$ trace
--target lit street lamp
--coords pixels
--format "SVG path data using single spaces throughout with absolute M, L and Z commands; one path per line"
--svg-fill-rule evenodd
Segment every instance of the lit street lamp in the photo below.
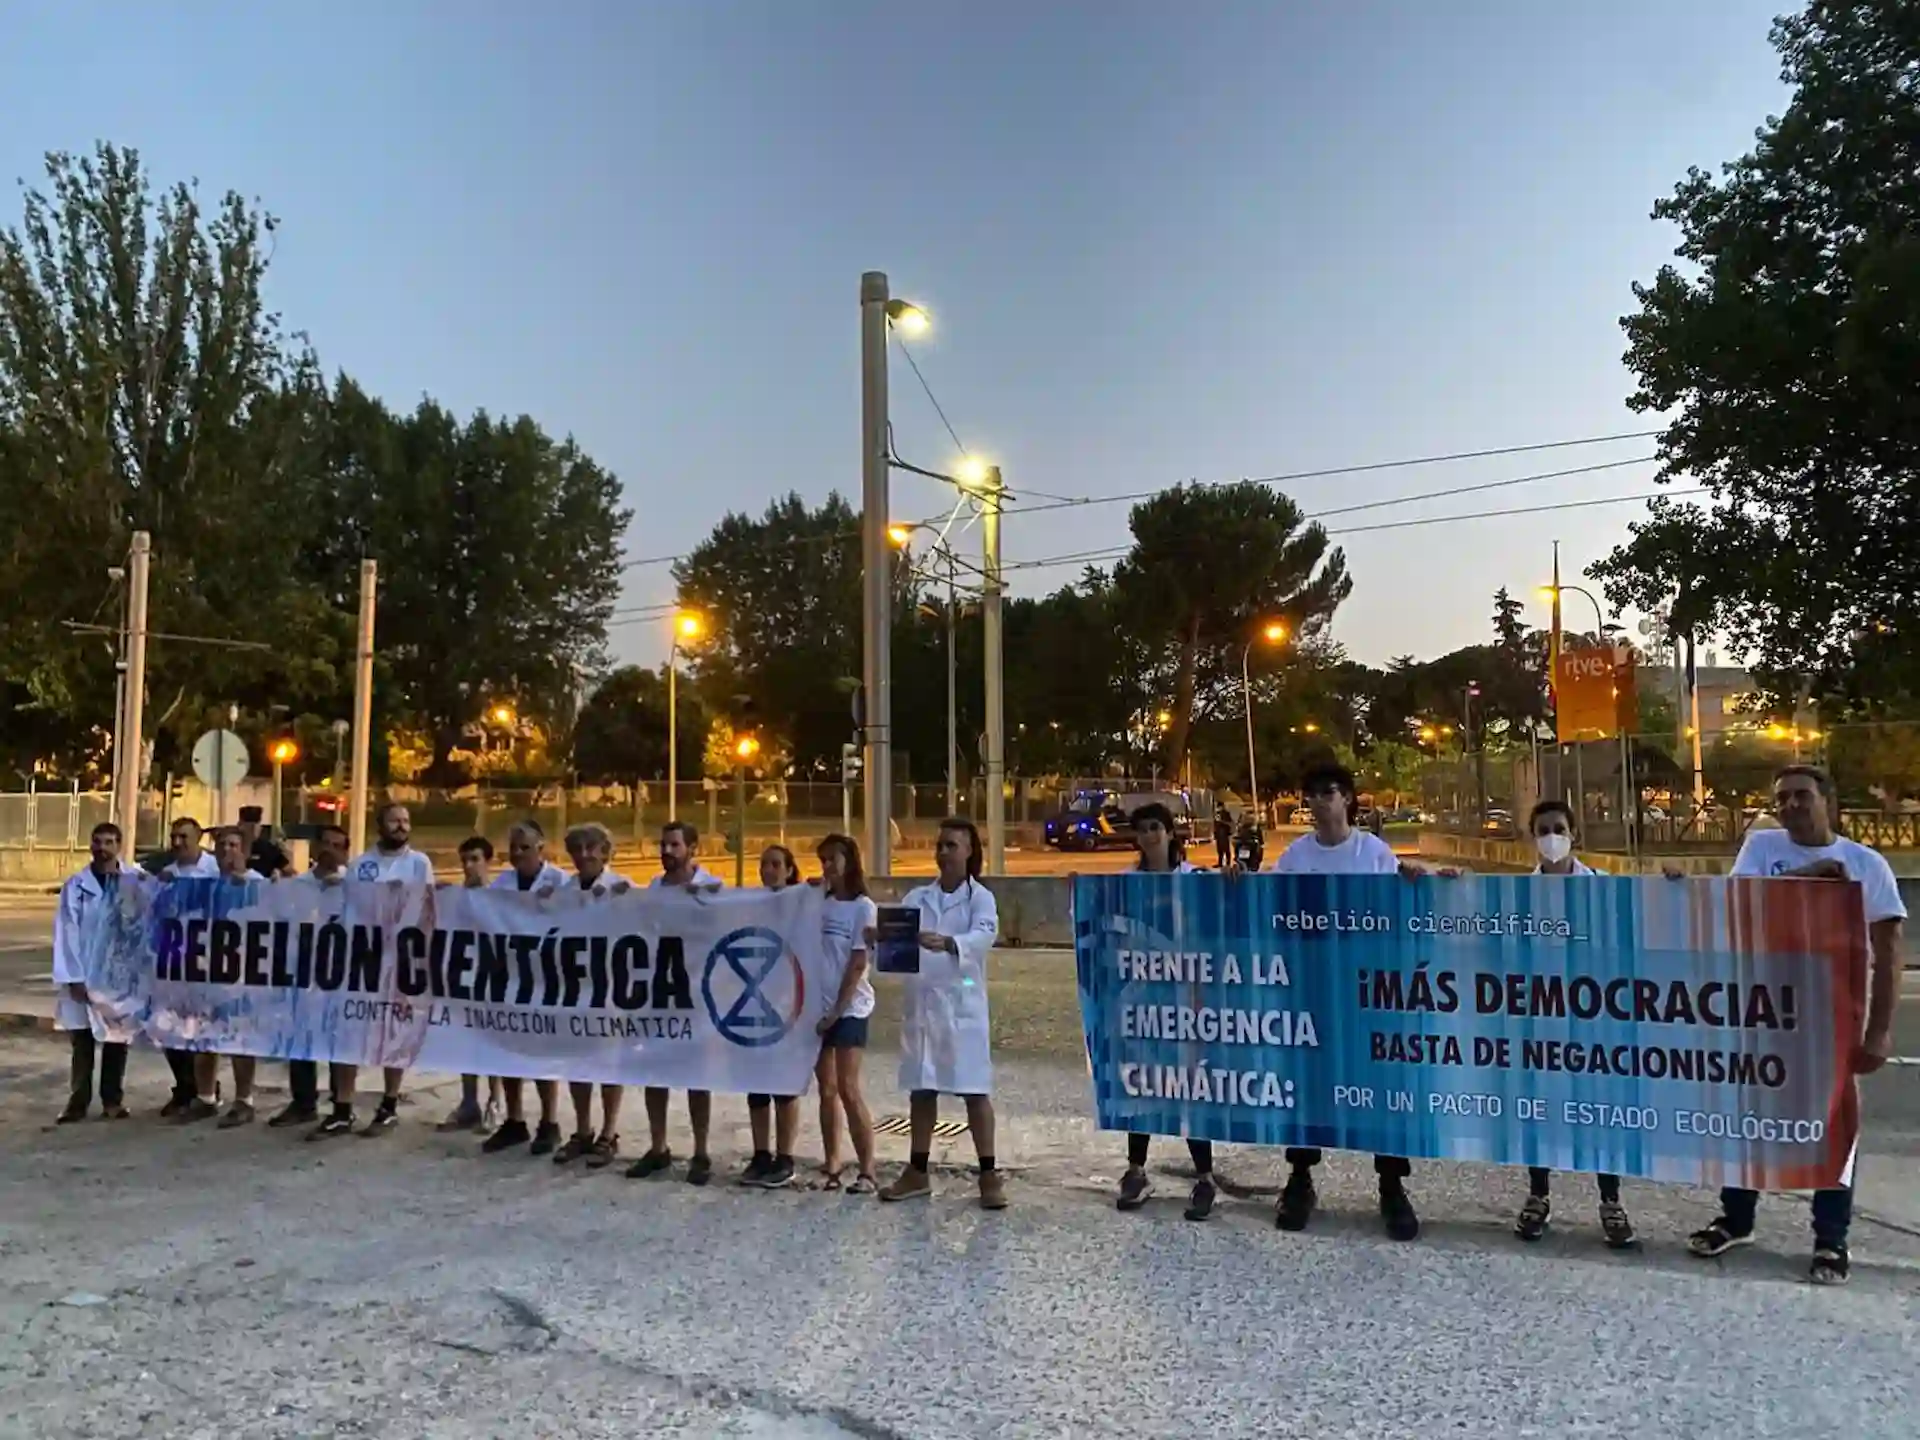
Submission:
M 1257 822 L 1260 815 L 1260 807 L 1255 754 L 1254 733 L 1253 700 L 1250 683 L 1249 660 L 1253 641 L 1249 641 L 1243 648 L 1242 664 L 1243 696 L 1246 719 L 1246 733 L 1249 768 L 1250 805 Z M 1269 621 L 1262 628 L 1260 639 L 1275 645 L 1284 643 L 1288 635 L 1285 625 L 1277 621 Z
M 704 628 L 700 617 L 687 611 L 674 615 L 668 662 L 669 699 L 669 761 L 667 783 L 668 823 L 677 819 L 677 658 L 683 640 L 698 639 Z
M 283 767 L 299 757 L 299 748 L 293 740 L 284 738 L 277 741 L 271 746 L 269 754 L 273 765 L 273 789 L 270 822 L 276 836 L 280 833 L 282 814 Z

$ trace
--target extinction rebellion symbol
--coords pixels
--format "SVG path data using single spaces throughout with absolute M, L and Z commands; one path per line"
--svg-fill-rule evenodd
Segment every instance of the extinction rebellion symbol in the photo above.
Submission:
M 805 984 L 799 962 L 774 930 L 755 925 L 736 930 L 723 937 L 708 954 L 702 979 L 702 997 L 713 1025 L 724 1038 L 737 1045 L 757 1048 L 776 1044 L 787 1035 L 804 1010 Z

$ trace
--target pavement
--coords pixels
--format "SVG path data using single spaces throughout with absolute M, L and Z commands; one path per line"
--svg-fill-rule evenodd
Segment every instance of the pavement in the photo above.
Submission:
M 284 1131 L 164 1127 L 152 1118 L 166 1091 L 159 1057 L 135 1053 L 128 1122 L 48 1125 L 64 1094 L 65 1043 L 29 1023 L 0 1033 L 0 1437 L 590 1437 L 653 1433 L 816 1440 L 1078 1435 L 1392 1437 L 1901 1437 L 1920 1431 L 1920 1065 L 1868 1078 L 1852 1286 L 1835 1292 L 1805 1284 L 1805 1200 L 1767 1196 L 1756 1246 L 1710 1263 L 1686 1255 L 1682 1238 L 1713 1214 L 1713 1196 L 1679 1186 L 1625 1185 L 1644 1250 L 1620 1255 L 1600 1246 L 1586 1181 L 1562 1179 L 1549 1238 L 1525 1247 L 1509 1231 L 1525 1182 L 1514 1169 L 1421 1162 L 1411 1186 L 1427 1226 L 1418 1244 L 1396 1245 L 1380 1233 L 1366 1159 L 1333 1155 L 1322 1174 L 1322 1212 L 1306 1235 L 1280 1235 L 1270 1221 L 1280 1157 L 1263 1149 L 1219 1147 L 1224 1200 L 1212 1224 L 1182 1222 L 1184 1146 L 1160 1140 L 1153 1155 L 1159 1198 L 1136 1216 L 1112 1210 L 1125 1142 L 1092 1126 L 1069 954 L 999 950 L 992 960 L 1000 1144 L 1013 1207 L 997 1215 L 976 1209 L 965 1134 L 938 1142 L 935 1200 L 894 1207 L 810 1188 L 774 1194 L 559 1168 L 521 1153 L 482 1158 L 475 1137 L 435 1133 L 458 1088 L 454 1077 L 412 1076 L 397 1133 L 311 1145 Z M 19 1013 L 44 972 L 44 917 L 0 908 L 0 1013 Z M 884 977 L 866 1085 L 877 1116 L 905 1114 L 893 1077 L 896 1001 Z M 743 1102 L 717 1098 L 713 1146 L 724 1177 L 748 1150 Z M 1900 1049 L 1920 1055 L 1920 976 L 1909 975 Z M 263 1113 L 284 1098 L 284 1070 L 263 1066 Z M 811 1172 L 820 1143 L 809 1101 L 800 1150 Z M 882 1178 L 905 1157 L 902 1137 L 881 1136 Z M 628 1154 L 643 1144 L 637 1112 L 625 1120 Z

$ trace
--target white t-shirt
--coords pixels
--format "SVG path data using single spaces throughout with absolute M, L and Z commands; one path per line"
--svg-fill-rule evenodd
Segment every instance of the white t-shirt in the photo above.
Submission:
M 577 873 L 563 877 L 564 887 L 591 893 L 595 896 L 604 896 L 613 892 L 618 887 L 631 886 L 631 881 L 610 869 L 605 869 L 590 887 L 583 886 L 581 878 Z
M 1597 873 L 1576 858 L 1572 860 L 1572 867 L 1569 874 L 1575 876 L 1585 875 L 1590 876 Z M 1533 874 L 1537 875 L 1546 874 L 1542 865 L 1536 865 Z
M 348 877 L 348 870 L 343 868 L 324 876 L 315 869 L 311 869 L 293 877 L 289 880 L 274 882 L 296 884 L 311 889 L 323 891 L 344 882 Z
M 823 905 L 823 946 L 831 960 L 830 968 L 843 977 L 855 951 L 867 951 L 869 947 L 865 937 L 867 928 L 877 925 L 877 905 L 869 895 L 843 901 L 828 894 Z M 845 1012 L 848 1017 L 865 1018 L 872 1014 L 876 1004 L 870 962 Z M 829 1005 L 839 996 L 837 987 L 829 997 Z
M 1868 924 L 1907 917 L 1896 879 L 1884 857 L 1871 848 L 1841 836 L 1825 847 L 1809 847 L 1796 844 L 1784 828 L 1749 832 L 1729 874 L 1748 877 L 1773 877 L 1826 859 L 1840 862 L 1848 878 L 1860 882 Z
M 686 881 L 679 883 L 686 888 L 709 886 L 720 886 L 722 882 L 696 862 L 691 875 Z M 649 888 L 672 888 L 674 882 L 669 882 L 663 872 L 654 876 L 649 883 Z
M 377 847 L 364 853 L 347 868 L 349 877 L 358 881 L 398 881 L 431 885 L 435 881 L 431 862 L 424 854 L 407 846 L 395 852 L 383 851 Z
M 1385 841 L 1365 830 L 1353 829 L 1345 840 L 1334 846 L 1323 845 L 1313 832 L 1296 838 L 1267 869 L 1274 873 L 1317 874 L 1396 874 L 1399 868 L 1399 859 Z
M 517 871 L 510 865 L 492 878 L 488 888 L 511 890 L 523 893 L 532 893 L 550 885 L 556 890 L 566 887 L 570 879 L 566 872 L 550 861 L 544 861 L 540 870 L 530 885 L 522 885 Z
M 218 864 L 211 852 L 202 850 L 194 861 L 187 865 L 169 861 L 160 871 L 161 876 L 167 878 L 214 878 L 220 874 Z

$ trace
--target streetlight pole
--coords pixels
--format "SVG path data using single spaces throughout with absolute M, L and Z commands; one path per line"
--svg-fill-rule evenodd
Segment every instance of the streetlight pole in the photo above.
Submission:
M 1003 702 L 1002 627 L 1001 503 L 1003 488 L 999 466 L 988 466 L 983 491 L 982 535 L 984 556 L 983 639 L 985 677 L 985 745 L 987 845 L 986 869 L 989 874 L 1005 873 L 1005 728 Z
M 866 861 L 871 874 L 884 875 L 891 871 L 891 558 L 888 535 L 889 481 L 887 341 L 889 282 L 885 272 L 865 272 L 860 285 L 862 406 L 861 438 L 863 593 L 863 722 Z
M 143 717 L 148 626 L 148 600 L 151 544 L 149 532 L 139 530 L 132 535 L 128 571 L 127 634 L 125 659 L 123 727 L 117 741 L 116 766 L 119 778 L 114 799 L 117 820 L 130 854 L 135 845 L 141 784 L 144 777 Z
M 1247 755 L 1249 766 L 1250 808 L 1257 824 L 1260 813 L 1254 739 L 1253 704 L 1250 684 L 1249 661 L 1252 642 L 1248 641 L 1243 647 L 1242 666 L 1243 694 L 1243 704 L 1245 712 Z
M 945 554 L 948 576 L 946 615 L 947 727 L 947 814 L 958 815 L 960 807 L 958 784 L 957 679 L 956 635 L 956 558 L 948 548 Z
M 701 622 L 698 616 L 679 612 L 673 619 L 668 662 L 669 704 L 669 760 L 667 782 L 668 824 L 677 819 L 677 659 L 680 639 L 685 638 L 692 639 L 700 634 Z

